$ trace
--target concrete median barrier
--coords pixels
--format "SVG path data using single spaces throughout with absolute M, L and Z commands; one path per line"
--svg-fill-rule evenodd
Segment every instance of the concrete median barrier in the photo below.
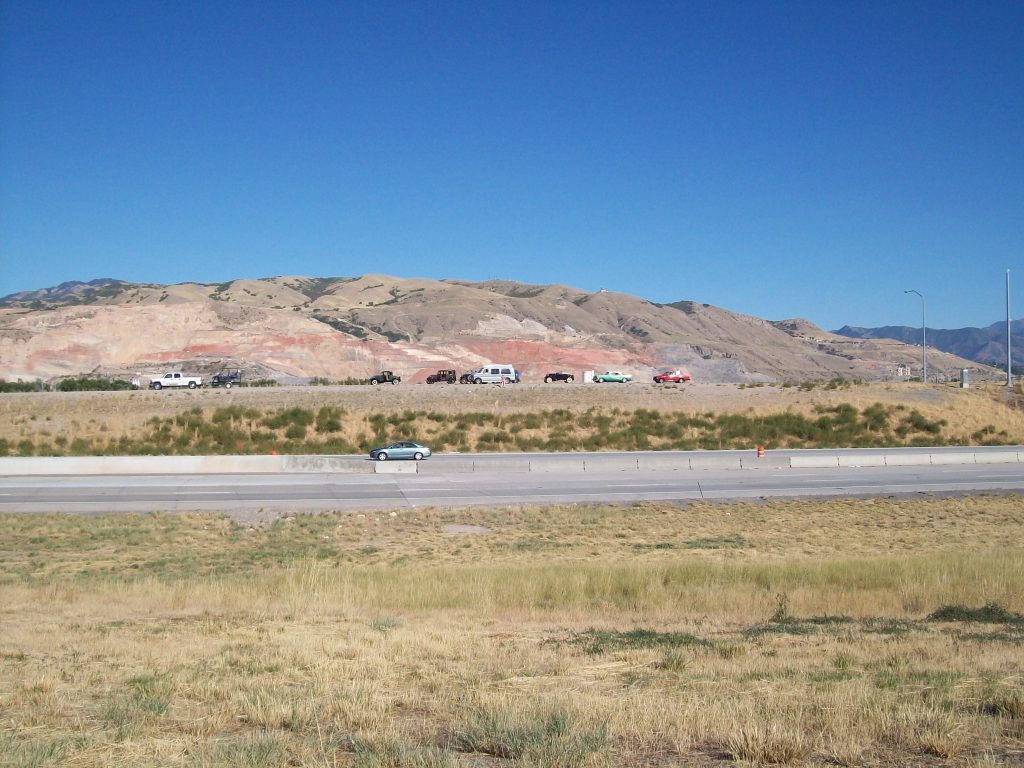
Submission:
M 893 453 L 885 454 L 886 466 L 922 466 L 931 464 L 931 455 L 924 453 L 909 453 L 905 454 Z
M 691 454 L 689 461 L 690 469 L 695 470 L 719 470 L 742 469 L 742 463 L 740 455 L 734 454 L 717 455 L 712 453 Z
M 839 466 L 846 468 L 887 466 L 885 454 L 839 454 L 837 458 Z
M 1021 454 L 1016 451 L 986 451 L 975 453 L 975 462 L 979 464 L 994 464 L 1017 463 L 1021 462 Z
M 486 460 L 478 460 L 474 462 L 474 472 L 479 473 L 502 472 L 518 472 L 529 473 L 531 462 L 529 458 L 518 458 L 496 459 L 490 458 Z
M 759 457 L 755 455 L 747 456 L 741 456 L 740 461 L 741 468 L 746 470 L 755 469 L 789 469 L 791 465 L 790 457 L 786 455 L 774 455 L 769 452 L 764 455 Z
M 421 462 L 419 466 L 419 474 L 425 474 L 464 473 L 471 473 L 475 471 L 475 462 L 471 459 L 455 459 L 437 460 L 436 458 L 427 461 Z
M 583 457 L 560 457 L 562 456 L 534 460 L 530 459 L 530 472 L 538 473 L 576 473 L 585 471 L 585 465 Z
M 418 473 L 418 462 L 414 461 L 376 461 L 371 463 L 374 468 L 374 472 L 378 474 L 414 474 Z
M 0 475 L 22 476 L 35 475 L 154 474 L 250 473 L 278 472 L 282 470 L 282 456 L 163 456 L 117 457 L 99 456 L 95 457 L 0 457 Z
M 691 459 L 688 454 L 678 453 L 679 454 L 651 455 L 644 454 L 637 457 L 638 471 L 676 471 L 689 470 L 691 467 Z
M 323 472 L 345 474 L 368 474 L 374 472 L 374 462 L 365 458 L 358 458 L 334 456 L 290 456 L 282 456 L 282 470 L 286 472 Z
M 795 469 L 800 468 L 839 468 L 839 457 L 835 454 L 794 454 L 790 460 L 790 466 Z
M 0 457 L 0 476 L 122 474 L 231 474 L 292 472 L 355 474 L 384 473 L 511 473 L 638 472 L 698 470 L 853 468 L 857 467 L 1024 463 L 1024 453 L 1018 447 L 1005 450 L 904 451 L 835 453 L 815 450 L 757 457 L 754 452 L 725 451 L 718 453 L 706 451 L 622 454 L 534 455 L 500 455 L 436 457 L 423 462 L 405 461 L 378 462 L 351 456 L 298 456 L 294 455 L 226 456 L 64 457 Z
M 942 465 L 971 464 L 976 463 L 974 451 L 965 452 L 936 453 L 930 454 L 930 463 L 933 465 Z
M 616 456 L 606 457 L 596 456 L 598 457 L 589 456 L 584 459 L 584 469 L 588 472 L 612 472 L 639 471 L 638 459 L 634 457 L 624 457 Z

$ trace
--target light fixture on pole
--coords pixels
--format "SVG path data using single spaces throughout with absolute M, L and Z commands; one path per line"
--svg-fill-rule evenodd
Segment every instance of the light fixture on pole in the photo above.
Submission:
M 922 379 L 923 383 L 927 383 L 927 358 L 925 308 L 925 298 L 918 290 L 910 289 L 903 292 L 917 294 L 921 300 L 922 318 Z

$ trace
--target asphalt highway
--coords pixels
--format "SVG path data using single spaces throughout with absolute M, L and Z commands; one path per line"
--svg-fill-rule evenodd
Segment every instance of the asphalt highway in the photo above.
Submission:
M 86 513 L 164 511 L 216 511 L 232 513 L 344 510 L 377 510 L 488 505 L 706 500 L 757 498 L 878 496 L 967 492 L 1024 492 L 1024 467 L 1020 464 L 961 464 L 895 467 L 875 466 L 817 469 L 779 469 L 639 471 L 598 471 L 558 473 L 496 472 L 446 473 L 440 463 L 427 474 L 338 474 L 334 473 L 14 476 L 0 477 L 0 512 L 63 512 Z

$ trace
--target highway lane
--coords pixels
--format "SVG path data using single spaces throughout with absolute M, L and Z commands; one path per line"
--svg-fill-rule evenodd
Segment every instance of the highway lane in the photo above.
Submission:
M 0 478 L 0 512 L 77 512 L 216 511 L 239 513 L 299 511 L 400 509 L 517 504 L 624 502 L 651 500 L 673 501 L 813 496 L 822 497 L 876 496 L 919 493 L 1024 491 L 1024 468 L 1018 464 L 955 464 L 906 467 L 860 467 L 817 469 L 691 470 L 661 471 L 612 471 L 557 473 L 498 472 L 407 474 L 242 474 L 29 476 Z

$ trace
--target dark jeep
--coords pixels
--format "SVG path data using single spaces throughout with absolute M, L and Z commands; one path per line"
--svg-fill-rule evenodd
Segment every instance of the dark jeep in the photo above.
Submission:
M 216 387 L 232 388 L 234 386 L 240 385 L 242 378 L 242 372 L 238 369 L 225 369 L 213 375 L 209 382 L 209 386 Z

